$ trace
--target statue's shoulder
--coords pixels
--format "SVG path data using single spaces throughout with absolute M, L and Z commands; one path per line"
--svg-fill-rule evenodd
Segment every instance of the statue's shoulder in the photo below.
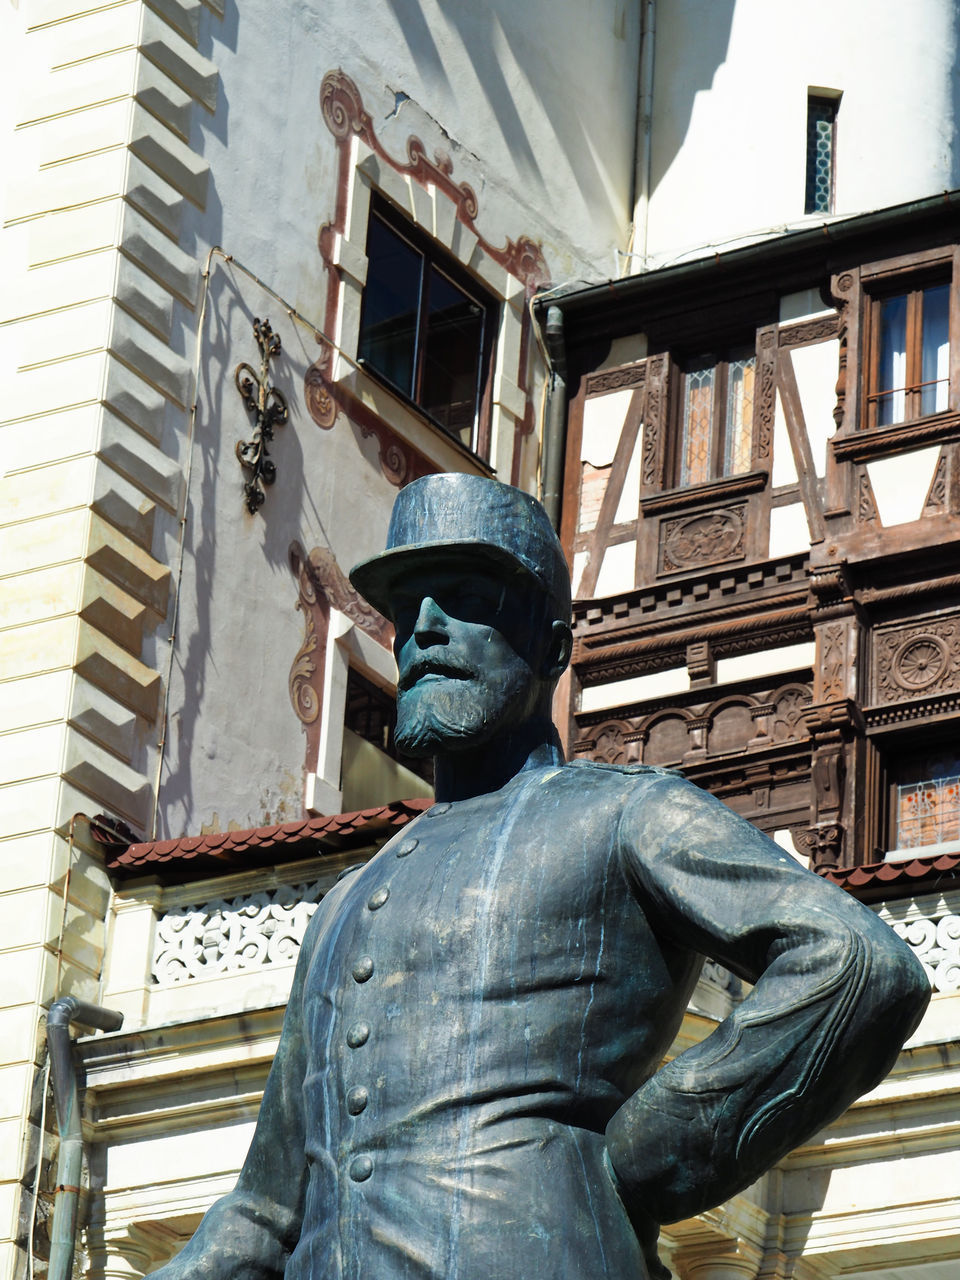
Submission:
M 608 763 L 590 760 L 576 760 L 569 763 L 570 768 L 623 775 L 654 776 L 682 778 L 685 777 L 679 770 L 653 765 L 635 763 L 629 764 Z

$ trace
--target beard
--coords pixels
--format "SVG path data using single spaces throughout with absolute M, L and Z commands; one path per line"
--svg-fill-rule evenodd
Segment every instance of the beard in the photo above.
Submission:
M 482 746 L 500 732 L 523 722 L 531 712 L 535 699 L 535 683 L 527 666 L 518 664 L 517 669 L 500 673 L 496 683 L 490 683 L 481 676 L 464 679 L 449 678 L 421 680 L 398 695 L 395 741 L 399 752 L 412 758 L 421 758 L 459 752 Z

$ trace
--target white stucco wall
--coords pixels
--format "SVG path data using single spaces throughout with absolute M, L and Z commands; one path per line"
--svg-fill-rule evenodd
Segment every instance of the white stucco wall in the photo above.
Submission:
M 710 246 L 721 247 L 804 222 L 805 154 L 807 94 L 818 89 L 842 93 L 836 133 L 836 215 L 850 215 L 931 195 L 960 182 L 955 135 L 958 13 L 951 0 L 916 0 L 908 8 L 892 0 L 804 0 L 803 4 L 762 0 L 660 0 L 657 4 L 649 216 L 645 248 L 652 265 L 661 265 Z M 642 228 L 635 249 L 644 254 Z

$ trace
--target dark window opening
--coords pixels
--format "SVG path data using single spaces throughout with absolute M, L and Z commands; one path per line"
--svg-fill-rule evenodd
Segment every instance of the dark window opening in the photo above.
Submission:
M 806 170 L 805 213 L 832 213 L 834 209 L 836 126 L 839 98 L 819 96 L 811 94 L 808 99 L 806 146 Z
M 483 452 L 484 400 L 491 369 L 498 314 L 497 305 L 455 261 L 403 219 L 382 200 L 371 204 L 367 243 L 368 269 L 361 316 L 358 356 L 362 363 L 422 410 L 437 425 L 475 452 Z
M 432 785 L 433 781 L 433 760 L 410 759 L 399 754 L 395 745 L 396 704 L 394 696 L 351 668 L 348 673 L 347 682 L 344 726 Z

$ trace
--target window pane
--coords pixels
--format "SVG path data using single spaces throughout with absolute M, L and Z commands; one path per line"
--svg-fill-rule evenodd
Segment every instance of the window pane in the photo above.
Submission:
M 831 213 L 833 204 L 833 157 L 836 115 L 838 103 L 833 99 L 810 97 L 808 103 L 806 175 L 805 213 Z
M 728 383 L 725 428 L 724 475 L 738 475 L 750 470 L 752 450 L 752 433 L 755 360 L 753 356 L 730 361 L 728 368 Z
M 484 309 L 432 266 L 429 273 L 429 291 L 420 404 L 436 421 L 461 438 L 469 448 L 473 445 L 473 431 L 476 418 L 485 314 Z
M 370 221 L 368 236 L 368 274 L 364 294 L 358 354 L 360 358 L 407 395 L 414 395 L 415 356 L 422 269 L 422 256 L 374 215 Z
M 950 286 L 945 284 L 924 290 L 923 295 L 922 365 L 921 376 L 922 387 L 921 402 L 921 414 L 927 414 L 947 410 L 948 404 L 949 318 L 949 302 Z
M 960 776 L 951 775 L 898 786 L 897 803 L 897 848 L 916 848 L 960 839 Z
M 682 437 L 680 485 L 701 483 L 711 478 L 712 430 L 714 375 L 714 366 L 708 365 L 687 371 L 685 383 L 685 398 Z
M 886 425 L 903 421 L 905 416 L 907 296 L 903 295 L 884 300 L 880 305 L 880 356 L 876 391 L 881 393 L 877 403 L 877 425 Z

